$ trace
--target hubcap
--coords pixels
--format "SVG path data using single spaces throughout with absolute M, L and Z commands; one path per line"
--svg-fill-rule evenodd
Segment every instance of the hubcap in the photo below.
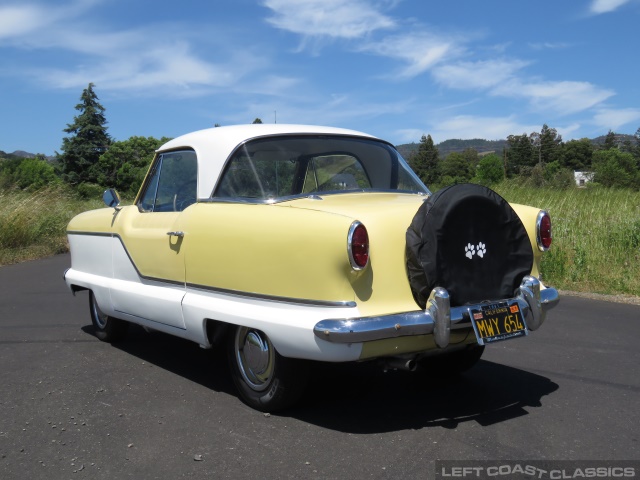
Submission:
M 95 299 L 93 296 L 92 301 L 92 307 L 95 320 L 97 325 L 101 330 L 105 328 L 107 324 L 108 319 L 108 315 L 104 314 L 99 308 Z
M 263 391 L 268 387 L 272 377 L 274 368 L 274 350 L 267 336 L 259 331 L 242 327 L 237 330 L 234 344 L 235 350 L 235 355 L 240 372 L 243 378 L 249 387 L 256 391 Z

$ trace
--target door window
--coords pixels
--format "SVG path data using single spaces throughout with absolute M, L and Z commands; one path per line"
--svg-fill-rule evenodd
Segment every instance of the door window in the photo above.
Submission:
M 144 190 L 138 203 L 139 208 L 143 211 L 152 212 L 166 212 L 181 211 L 197 201 L 197 161 L 195 152 L 190 150 L 164 153 L 157 157 L 148 175 Z

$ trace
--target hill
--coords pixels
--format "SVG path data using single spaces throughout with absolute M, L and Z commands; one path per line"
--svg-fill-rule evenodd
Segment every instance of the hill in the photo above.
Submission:
M 443 159 L 453 152 L 462 152 L 467 149 L 471 148 L 476 150 L 480 155 L 494 152 L 500 155 L 507 144 L 507 140 L 496 140 L 472 139 L 468 140 L 456 139 L 450 139 L 435 145 L 438 149 L 440 158 Z M 405 159 L 409 159 L 418 149 L 419 143 L 409 143 L 395 146 Z

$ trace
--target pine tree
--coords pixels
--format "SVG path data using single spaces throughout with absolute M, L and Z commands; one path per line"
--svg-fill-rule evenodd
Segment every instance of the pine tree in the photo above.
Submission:
M 439 164 L 439 153 L 430 135 L 424 136 L 424 134 L 421 138 L 418 152 L 411 157 L 409 161 L 410 166 L 414 171 L 427 186 L 433 185 L 438 183 L 440 179 Z
M 96 173 L 92 167 L 97 164 L 99 158 L 107 149 L 111 143 L 111 139 L 107 132 L 105 113 L 104 107 L 98 102 L 98 98 L 93 89 L 94 84 L 90 83 L 80 97 L 82 103 L 76 104 L 75 109 L 81 112 L 78 116 L 74 117 L 74 123 L 68 124 L 64 132 L 72 134 L 64 139 L 61 149 L 63 153 L 58 156 L 62 166 L 62 175 L 64 180 L 71 184 L 77 184 L 96 181 Z
M 605 138 L 604 143 L 602 147 L 603 150 L 610 150 L 617 147 L 616 136 L 616 134 L 611 130 L 610 129 Z

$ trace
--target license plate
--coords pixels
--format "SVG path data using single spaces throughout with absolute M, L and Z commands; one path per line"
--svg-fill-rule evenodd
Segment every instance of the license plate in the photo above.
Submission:
M 482 305 L 481 308 L 469 309 L 470 318 L 479 344 L 482 345 L 493 342 L 515 338 L 528 335 L 528 330 L 523 315 L 517 302 L 510 302 L 506 301 L 493 304 Z

